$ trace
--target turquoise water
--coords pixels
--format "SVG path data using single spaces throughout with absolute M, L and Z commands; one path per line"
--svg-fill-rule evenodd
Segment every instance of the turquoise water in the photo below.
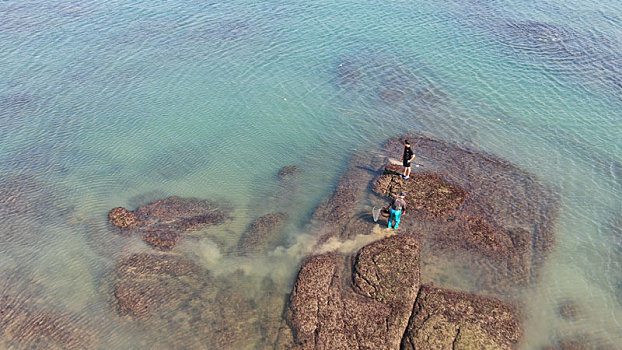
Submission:
M 331 192 L 351 153 L 376 148 L 387 138 L 412 130 L 470 145 L 510 160 L 559 191 L 562 202 L 556 245 L 539 284 L 526 297 L 528 305 L 524 349 L 535 349 L 562 335 L 585 334 L 614 347 L 622 342 L 622 118 L 622 6 L 619 1 L 516 1 L 511 3 L 486 1 L 312 1 L 5 1 L 0 2 L 0 170 L 4 190 L 19 188 L 23 197 L 1 197 L 7 203 L 23 199 L 28 208 L 18 213 L 1 210 L 0 273 L 39 282 L 46 297 L 62 309 L 95 322 L 118 323 L 99 282 L 119 257 L 146 247 L 112 235 L 106 226 L 106 212 L 116 206 L 134 207 L 171 194 L 212 199 L 233 204 L 233 222 L 198 238 L 199 248 L 181 245 L 180 250 L 197 253 L 196 260 L 218 273 L 227 273 L 236 262 L 250 275 L 272 273 L 290 284 L 302 252 L 296 251 L 250 261 L 228 260 L 227 252 L 252 219 L 279 206 L 280 187 L 276 174 L 282 166 L 296 164 L 302 169 L 301 184 L 287 195 L 297 204 L 288 209 L 295 218 L 284 246 L 304 242 L 305 224 L 314 207 Z M 110 340 L 100 342 L 101 348 L 138 348 L 133 341 L 156 331 L 117 323 L 102 330 Z M 559 301 L 574 300 L 582 311 L 574 322 L 556 317 Z

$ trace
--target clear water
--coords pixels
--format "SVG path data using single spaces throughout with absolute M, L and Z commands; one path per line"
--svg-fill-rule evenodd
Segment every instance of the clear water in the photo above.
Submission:
M 149 331 L 118 321 L 100 284 L 120 256 L 146 248 L 139 242 L 112 235 L 106 226 L 106 212 L 116 206 L 134 207 L 148 200 L 174 194 L 226 201 L 234 205 L 233 222 L 196 238 L 200 244 L 179 246 L 216 273 L 228 273 L 238 265 L 249 275 L 269 274 L 290 282 L 304 249 L 292 249 L 253 261 L 236 260 L 225 253 L 254 218 L 279 205 L 277 171 L 285 165 L 299 164 L 303 174 L 290 211 L 298 219 L 291 227 L 288 244 L 304 242 L 304 225 L 314 207 L 331 191 L 351 152 L 372 149 L 388 138 L 412 130 L 471 145 L 510 160 L 560 191 L 562 203 L 555 247 L 539 283 L 529 294 L 524 349 L 538 348 L 560 335 L 586 334 L 614 347 L 622 345 L 622 80 L 622 4 L 618 1 L 529 1 L 501 2 L 481 0 L 429 2 L 417 1 L 151 1 L 7 0 L 0 2 L 0 168 L 4 189 L 19 186 L 30 208 L 22 213 L 1 212 L 0 270 L 2 275 L 34 280 L 43 285 L 43 293 L 60 308 L 94 322 L 104 321 L 102 348 L 133 348 Z M 576 302 L 581 311 L 575 321 L 559 319 L 558 304 L 566 299 Z

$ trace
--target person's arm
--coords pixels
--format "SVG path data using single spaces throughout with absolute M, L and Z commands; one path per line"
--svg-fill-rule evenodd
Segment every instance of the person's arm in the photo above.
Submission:
M 413 149 L 411 159 L 410 158 L 409 162 L 413 162 L 415 158 L 415 154 Z
M 391 200 L 387 206 L 386 209 L 388 211 L 390 211 L 390 209 L 392 206 L 394 200 Z

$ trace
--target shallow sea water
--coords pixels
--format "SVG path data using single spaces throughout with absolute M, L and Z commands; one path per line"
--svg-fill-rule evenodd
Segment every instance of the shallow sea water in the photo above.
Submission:
M 433 2 L 235 1 L 0 1 L 0 275 L 10 280 L 37 281 L 36 295 L 85 324 L 98 326 L 100 349 L 169 348 L 175 345 L 175 335 L 157 345 L 148 340 L 163 329 L 151 329 L 117 318 L 105 282 L 117 259 L 130 253 L 150 250 L 141 241 L 115 235 L 106 225 L 108 210 L 119 205 L 130 209 L 170 195 L 199 197 L 230 204 L 232 222 L 201 231 L 175 249 L 220 276 L 243 270 L 240 287 L 252 292 L 265 275 L 280 283 L 276 293 L 286 294 L 314 236 L 307 226 L 313 209 L 330 193 L 353 152 L 371 152 L 389 137 L 412 131 L 476 147 L 511 161 L 560 193 L 562 205 L 556 229 L 556 244 L 543 270 L 541 281 L 524 295 L 527 306 L 523 349 L 538 349 L 565 335 L 584 335 L 614 349 L 622 348 L 622 63 L 622 5 L 617 1 L 520 1 L 505 3 L 482 0 Z M 264 256 L 245 258 L 235 254 L 237 240 L 252 220 L 268 212 L 287 209 L 292 218 L 281 247 Z M 284 190 L 276 175 L 281 166 L 298 165 L 302 172 L 297 186 Z M 575 321 L 558 317 L 559 304 L 572 300 L 580 310 Z

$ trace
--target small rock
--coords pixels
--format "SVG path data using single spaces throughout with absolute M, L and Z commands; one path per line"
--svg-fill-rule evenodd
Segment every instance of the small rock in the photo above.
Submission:
M 278 177 L 281 179 L 285 179 L 293 177 L 299 174 L 300 171 L 298 166 L 296 165 L 292 165 L 288 166 L 285 166 L 280 169 L 278 173 Z
M 561 303 L 558 308 L 558 312 L 561 317 L 567 320 L 576 320 L 579 314 L 579 308 L 577 304 L 572 301 L 567 300 Z

